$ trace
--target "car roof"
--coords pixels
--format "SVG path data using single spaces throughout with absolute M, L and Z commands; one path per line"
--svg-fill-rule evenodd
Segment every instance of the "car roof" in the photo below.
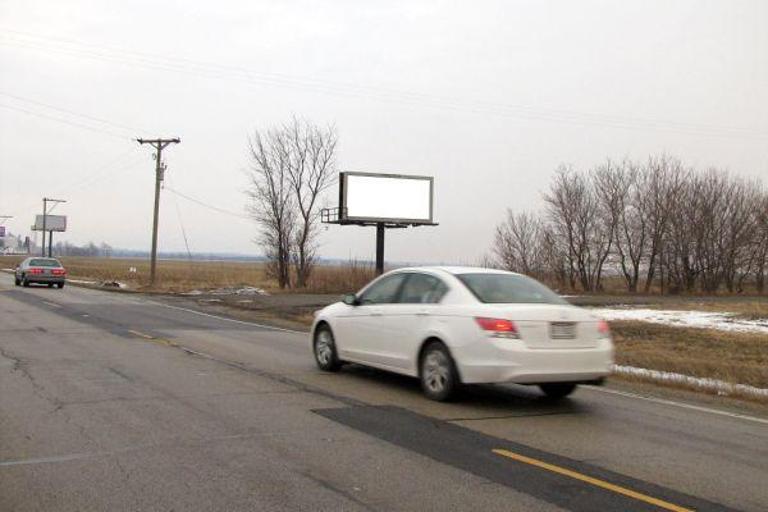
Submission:
M 457 275 L 473 273 L 501 274 L 520 275 L 515 273 L 503 270 L 480 267 L 462 266 L 420 266 L 416 267 L 406 267 L 395 270 L 404 272 L 411 271 L 427 271 L 447 273 L 453 275 Z

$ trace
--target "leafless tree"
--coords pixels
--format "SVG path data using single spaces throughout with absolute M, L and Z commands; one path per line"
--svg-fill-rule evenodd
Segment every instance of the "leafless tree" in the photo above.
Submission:
M 648 255 L 646 259 L 646 275 L 644 289 L 645 293 L 649 293 L 658 269 L 663 265 L 663 250 L 665 238 L 669 228 L 670 219 L 674 213 L 675 207 L 679 206 L 684 187 L 691 174 L 683 165 L 681 161 L 667 155 L 662 155 L 658 157 L 649 157 L 648 161 L 641 174 L 639 187 L 642 198 L 642 210 L 648 227 Z M 662 275 L 662 291 L 664 287 L 664 280 Z
M 259 242 L 264 249 L 267 260 L 267 274 L 276 279 L 281 289 L 290 287 L 291 283 L 290 269 L 293 239 L 296 228 L 295 202 L 290 181 L 290 156 L 288 150 L 289 144 L 285 133 L 280 130 L 270 130 L 263 135 L 257 131 L 249 140 L 249 166 L 247 173 L 250 183 L 246 193 L 250 199 L 248 209 L 260 228 Z
M 516 214 L 508 208 L 506 220 L 497 227 L 493 247 L 493 252 L 502 267 L 507 270 L 523 273 L 528 275 L 541 274 L 543 269 L 538 259 L 542 253 L 540 245 L 542 226 L 541 222 L 535 215 L 525 212 Z
M 577 278 L 583 290 L 592 291 L 600 288 L 604 263 L 611 249 L 613 234 L 609 219 L 599 210 L 599 202 L 588 176 L 576 172 L 570 168 L 561 166 L 556 173 L 548 193 L 543 196 L 548 205 L 549 218 L 554 233 L 566 243 L 570 283 L 573 288 Z
M 658 282 L 662 293 L 699 292 L 716 293 L 722 289 L 737 293 L 744 291 L 752 280 L 757 291 L 763 294 L 768 263 L 768 197 L 761 182 L 742 179 L 713 167 L 701 173 L 685 167 L 680 160 L 666 155 L 650 157 L 645 163 L 607 161 L 587 172 L 578 172 L 567 166 L 559 166 L 544 198 L 547 205 L 546 216 L 507 212 L 507 218 L 497 227 L 492 252 L 501 267 L 534 275 L 552 284 L 590 291 L 603 289 L 603 272 L 613 267 L 623 276 L 629 291 L 634 292 L 644 283 L 646 293 Z
M 295 250 L 293 256 L 296 272 L 296 286 L 302 288 L 306 286 L 315 263 L 317 231 L 319 220 L 319 197 L 336 179 L 336 162 L 335 157 L 338 138 L 334 127 L 321 128 L 307 121 L 293 118 L 290 124 L 284 126 L 283 131 L 288 144 L 286 151 L 288 158 L 288 178 L 294 197 L 299 222 L 294 235 Z
M 755 238 L 753 242 L 755 255 L 754 273 L 756 290 L 760 293 L 765 292 L 765 278 L 768 267 L 768 193 L 763 193 L 755 212 L 756 222 Z

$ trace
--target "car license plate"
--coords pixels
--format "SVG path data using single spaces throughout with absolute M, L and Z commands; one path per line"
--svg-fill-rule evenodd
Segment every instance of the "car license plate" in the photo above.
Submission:
M 551 339 L 571 339 L 575 338 L 576 330 L 576 324 L 573 322 L 553 322 L 550 326 L 550 335 Z

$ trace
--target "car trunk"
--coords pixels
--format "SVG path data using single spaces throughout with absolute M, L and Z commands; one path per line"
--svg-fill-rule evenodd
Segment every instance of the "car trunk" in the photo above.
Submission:
M 512 320 L 517 328 L 521 339 L 526 346 L 530 348 L 552 349 L 557 348 L 588 348 L 597 347 L 599 340 L 598 321 L 585 311 L 568 305 L 545 304 L 515 305 L 498 306 L 498 317 Z

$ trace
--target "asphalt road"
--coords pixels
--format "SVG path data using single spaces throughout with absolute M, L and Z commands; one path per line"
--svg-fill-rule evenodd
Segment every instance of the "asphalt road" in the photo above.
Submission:
M 612 389 L 583 388 L 563 403 L 550 403 L 531 387 L 495 386 L 472 388 L 458 403 L 440 404 L 422 399 L 416 381 L 354 366 L 332 376 L 315 370 L 306 335 L 213 316 L 162 299 L 81 289 L 15 288 L 9 276 L 0 275 L 0 511 L 53 510 L 489 510 L 622 510 L 768 510 L 768 419 L 683 403 L 628 395 Z

